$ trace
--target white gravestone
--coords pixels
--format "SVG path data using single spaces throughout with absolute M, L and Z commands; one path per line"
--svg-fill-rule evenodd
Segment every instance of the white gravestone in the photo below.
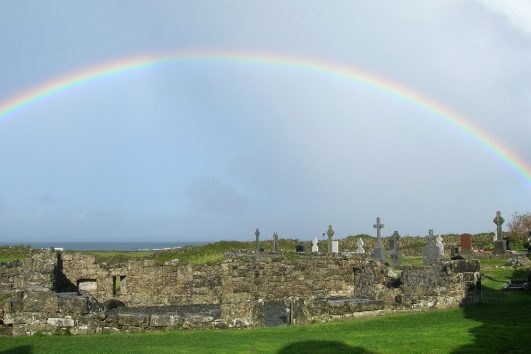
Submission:
M 312 243 L 312 252 L 315 253 L 319 252 L 318 245 L 318 241 L 316 237 L 315 237 Z
M 436 238 L 435 243 L 438 253 L 438 258 L 444 258 L 444 244 L 441 236 L 439 234 Z
M 359 238 L 356 243 L 357 247 L 356 253 L 359 254 L 365 254 L 365 251 L 363 247 L 364 245 L 364 241 L 360 238 Z
M 333 242 L 332 240 L 332 253 L 337 253 L 335 254 L 339 253 L 339 241 L 334 240 Z

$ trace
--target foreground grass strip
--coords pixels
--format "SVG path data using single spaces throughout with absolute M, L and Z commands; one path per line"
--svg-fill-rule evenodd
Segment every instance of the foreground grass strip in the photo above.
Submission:
M 0 344 L 1 350 L 23 348 L 31 348 L 32 353 L 76 352 L 81 353 L 208 353 L 247 353 L 251 352 L 262 353 L 321 353 L 384 352 L 392 353 L 399 351 L 416 353 L 429 352 L 447 352 L 448 349 L 471 343 L 472 339 L 467 333 L 467 329 L 479 325 L 474 321 L 463 321 L 462 311 L 457 310 L 401 315 L 303 326 L 258 329 L 254 330 L 198 331 L 177 331 L 173 332 L 69 337 L 26 337 L 8 338 Z M 441 351 L 434 351 L 433 338 L 441 335 L 442 330 L 442 337 L 453 337 L 451 341 L 440 347 Z M 455 340 L 455 333 L 461 333 L 459 340 Z M 453 334 L 444 336 L 444 332 Z M 453 326 L 448 325 L 453 322 Z

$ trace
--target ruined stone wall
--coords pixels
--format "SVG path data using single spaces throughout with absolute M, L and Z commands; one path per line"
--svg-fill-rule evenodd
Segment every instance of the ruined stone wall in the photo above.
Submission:
M 309 305 L 315 302 L 320 303 L 330 298 L 353 298 L 359 290 L 355 285 L 364 286 L 361 274 L 355 274 L 354 268 L 365 269 L 369 264 L 376 265 L 363 256 L 356 256 L 296 254 L 233 254 L 227 256 L 222 266 L 222 278 L 223 282 L 222 301 L 223 318 L 231 320 L 233 324 L 240 323 L 251 325 L 261 325 L 275 322 L 294 323 L 303 323 L 314 319 L 322 311 L 317 307 L 313 308 Z M 384 269 L 383 264 L 378 264 L 380 268 Z
M 34 254 L 29 258 L 22 262 L 18 261 L 0 263 L 0 291 L 8 291 L 17 289 L 46 290 L 52 290 L 55 286 L 55 276 L 57 257 L 56 251 L 42 251 Z
M 87 291 L 99 301 L 104 302 L 112 298 L 120 300 L 130 307 L 147 306 L 158 306 L 204 304 L 219 304 L 221 300 L 221 265 L 198 265 L 194 266 L 178 264 L 157 265 L 154 261 L 149 260 L 141 261 L 130 261 L 126 263 L 113 265 L 104 264 L 96 264 L 94 256 L 77 253 L 62 254 L 63 273 L 70 283 L 83 290 L 83 284 L 94 282 L 93 287 L 89 286 Z M 120 288 L 116 284 L 117 280 L 121 283 Z
M 224 263 L 211 265 L 184 265 L 174 261 L 162 266 L 150 261 L 134 261 L 113 265 L 96 263 L 94 257 L 77 253 L 65 253 L 58 257 L 53 252 L 44 252 L 23 262 L 0 267 L 0 295 L 4 296 L 0 321 L 0 329 L 12 334 L 54 333 L 65 331 L 76 334 L 133 331 L 167 328 L 219 328 L 265 326 L 322 321 L 371 314 L 474 304 L 480 301 L 479 260 L 442 261 L 427 267 L 408 266 L 392 269 L 368 256 L 282 253 L 278 254 L 245 252 L 227 254 Z
M 411 266 L 403 267 L 402 274 L 400 278 L 401 284 L 401 292 L 397 298 L 397 302 L 408 308 L 441 308 L 455 306 L 468 306 L 479 302 L 481 298 L 481 286 L 480 263 L 478 259 L 474 260 L 468 260 L 440 261 L 434 263 L 429 267 L 423 267 Z
M 360 290 L 383 281 L 386 267 L 380 263 L 368 261 L 366 257 L 360 256 L 343 257 L 322 255 L 318 256 L 299 254 L 227 254 L 225 263 L 210 265 L 157 265 L 152 261 L 133 261 L 123 264 L 111 265 L 95 263 L 94 256 L 76 253 L 62 255 L 63 265 L 62 270 L 69 282 L 77 285 L 84 281 L 95 281 L 97 287 L 88 291 L 101 302 L 114 298 L 125 302 L 129 307 L 196 304 L 229 304 L 250 301 L 283 299 L 294 296 L 312 298 L 336 296 L 354 296 L 358 294 L 372 294 L 376 292 Z M 120 292 L 113 291 L 113 279 L 117 277 L 123 277 Z M 353 272 L 354 268 L 364 271 L 360 274 Z M 377 275 L 368 277 L 369 273 Z

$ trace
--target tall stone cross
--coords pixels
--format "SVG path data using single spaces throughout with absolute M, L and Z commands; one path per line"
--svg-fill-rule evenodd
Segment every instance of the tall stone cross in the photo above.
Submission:
M 380 217 L 377 217 L 376 222 L 377 223 L 372 226 L 377 229 L 377 236 L 375 248 L 373 253 L 373 257 L 383 261 L 385 260 L 385 251 L 383 247 L 381 236 L 381 229 L 384 228 L 384 224 L 381 224 L 380 219 Z
M 329 227 L 327 231 L 328 241 L 328 253 L 331 253 L 332 251 L 332 238 L 334 234 L 334 229 L 333 231 L 332 225 L 329 225 Z
M 376 221 L 377 223 L 373 225 L 374 226 L 372 227 L 377 229 L 377 241 L 380 245 L 381 247 L 381 229 L 384 228 L 384 224 L 381 224 L 380 221 L 380 217 L 377 217 Z
M 501 215 L 501 212 L 499 211 L 496 212 L 496 216 L 493 220 L 494 223 L 496 224 L 497 228 L 496 240 L 501 241 L 499 240 L 503 240 L 502 237 L 502 224 L 503 224 L 505 220 L 504 219 Z
M 495 254 L 505 254 L 506 249 L 506 244 L 502 237 L 502 224 L 504 223 L 504 219 L 501 215 L 501 211 L 497 211 L 496 216 L 493 220 L 497 227 L 496 231 L 495 250 Z
M 260 246 L 259 239 L 260 233 L 259 228 L 256 228 L 255 234 L 256 238 L 256 251 L 257 253 L 260 252 Z
M 275 254 L 278 250 L 278 245 L 277 243 L 278 239 L 278 235 L 275 231 L 274 233 L 273 236 L 273 251 Z

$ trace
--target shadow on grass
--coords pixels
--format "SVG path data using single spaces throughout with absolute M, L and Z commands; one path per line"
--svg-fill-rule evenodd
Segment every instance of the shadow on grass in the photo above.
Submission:
M 464 308 L 464 317 L 481 323 L 469 330 L 474 337 L 474 342 L 455 349 L 452 353 L 531 353 L 531 294 L 522 290 L 507 291 L 484 286 L 482 290 L 482 304 Z M 527 279 L 527 269 L 516 270 L 510 275 L 510 279 Z M 500 282 L 499 280 L 492 279 L 493 281 Z
M 28 345 L 23 345 L 21 346 L 20 346 L 3 351 L 0 351 L 0 354 L 28 354 L 32 353 L 32 346 Z
M 482 277 L 490 280 L 494 282 L 505 283 L 505 280 L 498 280 L 494 278 L 487 275 L 482 275 Z
M 311 341 L 304 341 L 292 343 L 282 348 L 277 354 L 303 354 L 307 353 L 318 354 L 332 353 L 365 354 L 369 354 L 374 353 L 360 347 L 353 347 L 337 341 L 313 340 Z

